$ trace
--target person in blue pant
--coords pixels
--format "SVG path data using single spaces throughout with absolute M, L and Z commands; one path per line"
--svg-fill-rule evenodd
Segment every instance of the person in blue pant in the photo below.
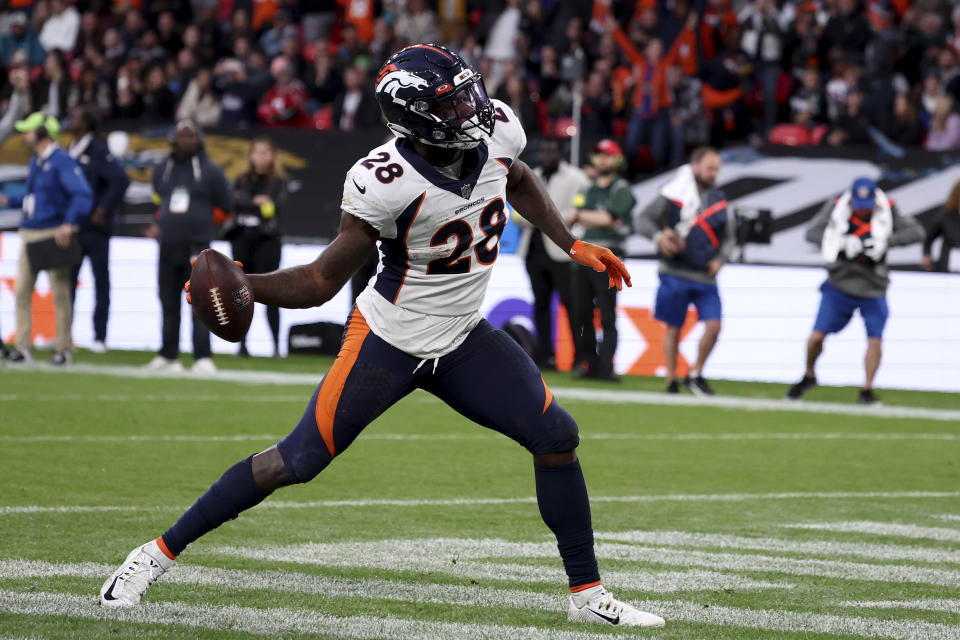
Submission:
M 110 300 L 109 255 L 109 244 L 115 222 L 115 216 L 130 181 L 122 165 L 110 153 L 105 142 L 97 136 L 98 118 L 90 107 L 78 106 L 71 111 L 68 122 L 68 128 L 73 137 L 67 151 L 79 164 L 93 192 L 94 202 L 90 216 L 80 225 L 79 240 L 85 257 L 89 258 L 95 285 L 95 304 L 93 320 L 94 340 L 91 350 L 97 353 L 105 353 Z M 76 265 L 71 275 L 71 301 L 75 300 L 77 284 L 81 264 Z
M 865 325 L 868 341 L 865 359 L 865 382 L 858 395 L 858 404 L 873 404 L 878 401 L 873 391 L 873 382 L 879 367 L 882 351 L 882 334 L 889 314 L 886 291 L 890 283 L 886 261 L 887 250 L 892 247 L 922 242 L 925 235 L 923 227 L 914 219 L 901 215 L 894 203 L 869 177 L 859 177 L 836 201 L 826 203 L 806 232 L 806 241 L 820 244 L 829 278 L 820 286 L 822 297 L 813 330 L 807 342 L 806 369 L 803 378 L 788 390 L 787 399 L 798 399 L 816 385 L 815 364 L 822 352 L 826 335 L 842 331 L 858 308 Z
M 27 249 L 28 245 L 53 239 L 60 248 L 69 247 L 75 234 L 91 210 L 93 194 L 79 166 L 56 142 L 60 127 L 57 120 L 39 111 L 15 123 L 15 129 L 23 134 L 25 144 L 35 153 L 30 161 L 26 183 L 26 195 L 8 199 L 0 195 L 0 204 L 23 209 L 19 233 L 23 246 L 19 260 L 18 275 L 15 288 L 17 321 L 16 348 L 7 359 L 12 363 L 22 364 L 31 362 L 32 327 L 32 298 L 38 271 L 31 263 Z M 70 364 L 72 309 L 70 297 L 70 267 L 47 269 L 55 310 L 56 335 L 52 363 L 61 366 Z

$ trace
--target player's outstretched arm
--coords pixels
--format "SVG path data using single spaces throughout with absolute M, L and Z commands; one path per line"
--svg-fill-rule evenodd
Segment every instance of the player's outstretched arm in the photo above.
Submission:
M 256 302 L 287 308 L 307 308 L 319 306 L 331 299 L 344 285 L 369 256 L 379 236 L 377 231 L 366 222 L 350 214 L 342 213 L 338 236 L 312 263 L 258 275 L 248 275 Z
M 560 212 L 551 199 L 544 185 L 524 162 L 518 159 L 511 167 L 508 176 L 506 191 L 508 200 L 518 213 L 537 227 L 576 261 L 599 272 L 606 271 L 610 277 L 609 281 L 610 287 L 620 290 L 624 281 L 631 287 L 630 276 L 622 262 L 608 249 L 595 245 L 576 240 L 564 224 Z

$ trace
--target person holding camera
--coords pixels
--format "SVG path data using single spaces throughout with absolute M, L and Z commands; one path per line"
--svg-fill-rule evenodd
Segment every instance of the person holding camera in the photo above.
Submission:
M 886 296 L 889 280 L 886 256 L 888 248 L 922 242 L 926 232 L 917 220 L 902 216 L 896 206 L 871 178 L 861 176 L 834 202 L 828 202 L 817 215 L 805 235 L 807 241 L 820 244 L 829 277 L 820 287 L 822 295 L 813 330 L 807 341 L 806 368 L 803 378 L 788 390 L 787 399 L 798 399 L 816 385 L 815 364 L 822 352 L 825 335 L 841 331 L 849 322 L 855 310 L 859 310 L 865 325 L 868 341 L 865 359 L 865 382 L 858 394 L 858 404 L 873 404 L 878 401 L 873 391 L 873 382 L 880 363 L 882 351 L 882 335 L 889 313 Z
M 285 174 L 276 145 L 270 138 L 259 137 L 252 140 L 246 170 L 236 179 L 233 189 L 235 215 L 224 223 L 223 236 L 231 242 L 233 258 L 242 263 L 246 272 L 256 274 L 272 272 L 280 267 L 282 245 L 279 222 L 288 190 Z M 267 317 L 273 340 L 273 356 L 279 358 L 279 334 L 280 326 L 279 307 L 267 305 Z M 239 356 L 249 356 L 245 339 L 240 342 Z
M 159 238 L 158 275 L 158 290 L 162 311 L 162 344 L 159 353 L 147 366 L 155 371 L 178 372 L 183 369 L 179 359 L 181 308 L 184 283 L 191 278 L 192 262 L 210 243 L 216 235 L 216 209 L 226 212 L 232 211 L 232 196 L 222 169 L 207 158 L 199 128 L 193 121 L 185 119 L 177 122 L 171 141 L 172 149 L 170 156 L 154 168 L 152 179 L 154 200 L 158 206 L 157 222 L 146 229 L 146 236 Z M 193 372 L 210 373 L 217 371 L 211 356 L 210 333 L 194 314 L 193 319 Z
M 656 296 L 654 317 L 667 325 L 663 345 L 666 364 L 667 393 L 679 393 L 677 377 L 680 331 L 685 322 L 689 306 L 693 304 L 705 326 L 700 342 L 696 361 L 682 383 L 696 395 L 715 395 L 701 372 L 718 339 L 722 324 L 722 310 L 716 276 L 736 245 L 736 222 L 734 213 L 729 209 L 723 192 L 714 187 L 722 162 L 718 151 L 710 147 L 700 147 L 692 151 L 689 163 L 679 168 L 661 189 L 659 195 L 642 212 L 637 222 L 639 232 L 653 240 L 660 256 L 659 273 L 660 283 Z
M 7 358 L 11 363 L 22 364 L 33 362 L 30 350 L 32 343 L 32 297 L 39 270 L 47 270 L 54 304 L 56 333 L 52 363 L 58 367 L 70 364 L 72 312 L 70 277 L 73 254 L 79 259 L 79 246 L 75 234 L 90 212 L 93 202 L 93 193 L 78 164 L 56 141 L 60 128 L 57 119 L 36 111 L 26 118 L 15 123 L 15 129 L 23 134 L 23 141 L 34 154 L 30 160 L 24 196 L 9 198 L 0 195 L 0 205 L 23 209 L 19 232 L 22 244 L 15 290 L 17 327 L 15 346 Z

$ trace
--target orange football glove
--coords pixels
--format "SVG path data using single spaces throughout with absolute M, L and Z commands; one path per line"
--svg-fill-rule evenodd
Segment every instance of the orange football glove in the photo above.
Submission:
M 609 277 L 609 286 L 621 291 L 624 280 L 628 286 L 632 286 L 630 275 L 622 261 L 613 254 L 609 249 L 596 245 L 576 240 L 569 251 L 570 256 L 578 263 L 592 268 L 598 272 L 606 271 Z

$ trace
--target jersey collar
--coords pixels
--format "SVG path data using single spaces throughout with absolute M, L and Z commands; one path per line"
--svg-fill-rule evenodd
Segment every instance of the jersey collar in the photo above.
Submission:
M 476 149 L 476 164 L 462 180 L 454 179 L 440 172 L 415 151 L 407 140 L 403 138 L 399 138 L 396 143 L 396 147 L 401 156 L 409 163 L 425 178 L 438 187 L 463 198 L 469 201 L 483 168 L 488 158 L 488 150 L 486 144 L 481 142 Z M 470 158 L 466 157 L 464 162 L 470 162 Z

